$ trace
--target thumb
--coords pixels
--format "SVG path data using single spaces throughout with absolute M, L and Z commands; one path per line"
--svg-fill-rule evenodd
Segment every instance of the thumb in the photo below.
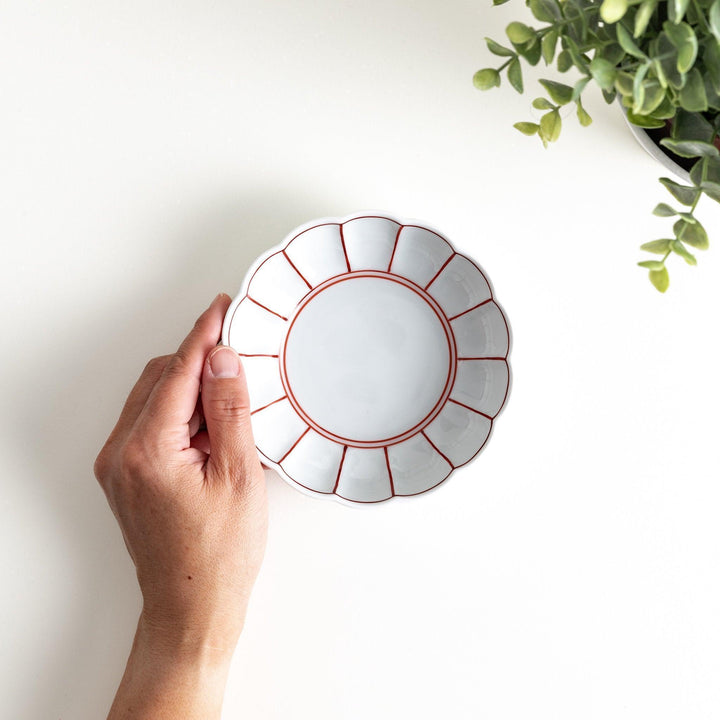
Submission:
M 239 356 L 232 348 L 220 345 L 209 353 L 203 369 L 201 398 L 210 447 L 210 455 L 207 466 L 207 473 L 219 480 L 234 481 L 249 479 L 261 469 L 253 438 L 250 417 L 250 404 L 245 375 Z

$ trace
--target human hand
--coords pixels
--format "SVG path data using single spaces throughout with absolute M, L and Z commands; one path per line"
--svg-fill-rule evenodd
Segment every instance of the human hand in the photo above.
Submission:
M 227 666 L 243 625 L 249 597 L 264 554 L 267 525 L 267 507 L 263 472 L 254 447 L 247 390 L 240 360 L 233 349 L 216 346 L 230 298 L 220 294 L 206 310 L 175 354 L 154 359 L 148 364 L 128 398 L 117 424 L 95 462 L 95 472 L 117 519 L 136 570 L 143 598 L 143 607 L 130 660 L 110 717 L 156 717 L 173 716 L 209 718 L 220 710 Z M 172 697 L 180 686 L 200 688 L 208 695 L 193 715 L 197 697 Z M 182 708 L 181 715 L 173 715 L 171 707 Z M 134 714 L 121 714 L 132 705 Z M 169 701 L 176 706 L 150 704 Z M 147 703 L 146 714 L 137 711 Z

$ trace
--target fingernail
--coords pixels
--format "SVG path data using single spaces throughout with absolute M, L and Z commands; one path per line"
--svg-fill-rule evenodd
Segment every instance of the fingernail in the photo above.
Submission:
M 226 299 L 230 299 L 230 296 L 226 293 L 223 292 L 216 295 L 212 302 L 211 302 L 209 307 L 211 307 L 222 299 L 224 300 Z
M 210 369 L 214 377 L 219 378 L 223 378 L 238 377 L 240 370 L 240 361 L 236 352 L 231 348 L 224 346 L 220 346 L 213 351 L 209 358 Z

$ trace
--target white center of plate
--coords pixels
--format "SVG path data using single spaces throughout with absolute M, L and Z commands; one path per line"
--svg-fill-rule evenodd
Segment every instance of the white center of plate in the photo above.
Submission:
M 317 430 L 342 442 L 359 445 L 397 441 L 405 434 L 417 431 L 436 414 L 450 390 L 455 361 L 451 331 L 441 312 L 420 289 L 391 276 L 358 273 L 337 278 L 316 289 L 299 309 L 289 329 L 282 356 L 283 378 L 289 398 L 298 413 Z

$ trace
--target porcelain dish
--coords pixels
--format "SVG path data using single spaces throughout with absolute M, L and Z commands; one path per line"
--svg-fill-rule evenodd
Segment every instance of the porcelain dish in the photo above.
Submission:
M 458 252 L 444 236 L 420 223 L 402 221 L 385 214 L 360 214 L 340 219 L 328 218 L 305 224 L 288 235 L 282 243 L 263 254 L 251 267 L 225 318 L 221 340 L 241 355 L 248 383 L 254 437 L 261 460 L 296 487 L 308 493 L 352 503 L 373 503 L 423 493 L 439 485 L 457 468 L 471 461 L 487 443 L 495 419 L 506 402 L 510 379 L 508 359 L 510 336 L 507 319 L 496 301 L 486 275 L 472 259 Z

